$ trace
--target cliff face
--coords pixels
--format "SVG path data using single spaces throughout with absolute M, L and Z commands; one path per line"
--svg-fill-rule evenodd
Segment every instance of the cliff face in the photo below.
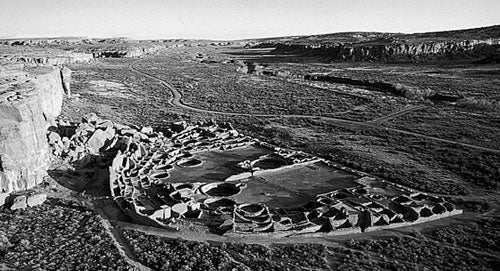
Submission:
M 94 58 L 126 58 L 139 57 L 153 54 L 161 52 L 167 50 L 168 47 L 165 45 L 147 45 L 149 46 L 144 46 L 125 48 L 119 48 L 121 47 L 113 48 L 108 48 L 93 50 L 92 53 Z
M 463 57 L 474 54 L 485 54 L 493 52 L 500 43 L 499 39 L 489 39 L 487 40 L 468 40 L 456 41 L 409 43 L 399 42 L 376 44 L 377 43 L 357 44 L 314 44 L 316 45 L 287 43 L 267 44 L 275 47 L 274 53 L 292 53 L 313 56 L 319 56 L 338 61 L 393 61 L 404 60 L 408 61 L 442 59 L 459 57 Z
M 84 53 L 69 53 L 69 54 L 57 56 L 52 56 L 28 55 L 21 55 L 23 56 L 15 55 L 7 55 L 3 57 L 5 59 L 11 62 L 29 63 L 36 65 L 62 65 L 72 63 L 76 63 L 89 62 L 94 59 L 92 54 Z
M 56 67 L 40 67 L 28 70 L 9 69 L 4 66 L 0 68 L 0 84 L 0 193 L 6 193 L 14 191 L 27 189 L 41 183 L 46 175 L 46 171 L 49 165 L 49 150 L 46 135 L 48 128 L 56 116 L 60 114 L 64 90 L 60 69 Z
M 81 37 L 65 37 L 67 38 L 61 37 L 63 38 L 40 38 L 28 39 L 0 39 L 0 44 L 3 44 L 11 46 L 44 46 L 65 45 L 74 45 L 86 43 L 91 42 L 89 39 Z

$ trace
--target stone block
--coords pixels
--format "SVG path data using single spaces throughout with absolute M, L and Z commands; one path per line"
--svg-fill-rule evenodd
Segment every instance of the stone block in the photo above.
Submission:
M 92 112 L 87 114 L 82 118 L 82 122 L 84 122 L 89 123 L 94 125 L 102 121 L 101 120 L 95 113 L 94 113 Z
M 7 202 L 10 195 L 8 194 L 10 193 L 0 193 L 0 207 L 5 205 Z
M 96 128 L 92 125 L 88 123 L 80 123 L 76 129 L 75 134 L 78 135 L 85 135 L 89 132 L 93 132 L 95 129 Z
M 47 134 L 48 142 L 49 144 L 54 145 L 61 141 L 61 138 L 59 134 L 55 132 L 50 132 Z
M 144 127 L 139 131 L 142 133 L 146 135 L 152 135 L 153 133 L 153 128 L 149 126 L 145 127 Z
M 179 203 L 174 205 L 170 208 L 172 208 L 172 212 L 174 212 L 178 214 L 180 216 L 184 215 L 188 210 L 188 205 L 185 203 Z
M 105 145 L 107 141 L 112 139 L 113 136 L 100 129 L 96 129 L 86 143 L 86 145 L 91 154 L 95 155 L 99 154 L 99 150 Z
M 112 121 L 108 120 L 103 120 L 105 121 L 102 121 L 96 124 L 96 128 L 100 128 L 105 130 L 109 127 L 114 127 L 114 123 Z
M 16 196 L 18 197 L 14 198 L 12 206 L 11 207 L 10 206 L 11 210 L 25 209 L 27 206 L 27 200 L 26 196 L 22 195 L 20 196 Z
M 32 207 L 43 204 L 47 199 L 47 195 L 43 193 L 41 194 L 36 194 L 28 196 L 27 201 L 28 206 L 31 207 Z

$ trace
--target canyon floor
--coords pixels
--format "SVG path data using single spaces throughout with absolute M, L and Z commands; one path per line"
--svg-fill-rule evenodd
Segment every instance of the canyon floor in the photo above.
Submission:
M 178 232 L 137 224 L 119 209 L 110 197 L 105 166 L 97 164 L 86 169 L 55 162 L 49 172 L 50 177 L 38 190 L 49 194 L 49 203 L 24 211 L 1 211 L 0 229 L 16 233 L 15 250 L 0 253 L 0 263 L 20 269 L 71 269 L 71 262 L 99 263 L 89 269 L 143 270 L 407 270 L 496 270 L 500 264 L 500 101 L 500 64 L 480 64 L 467 60 L 420 63 L 327 62 L 317 57 L 275 52 L 272 48 L 245 48 L 240 45 L 171 48 L 163 52 L 138 58 L 101 58 L 88 63 L 67 65 L 72 71 L 71 96 L 65 97 L 61 119 L 78 123 L 85 114 L 94 112 L 101 118 L 128 125 L 149 126 L 160 129 L 175 121 L 197 122 L 212 119 L 218 122 L 228 121 L 241 133 L 283 147 L 303 151 L 407 187 L 445 198 L 465 211 L 460 215 L 411 226 L 343 236 L 275 238 L 249 237 L 228 237 L 202 232 Z

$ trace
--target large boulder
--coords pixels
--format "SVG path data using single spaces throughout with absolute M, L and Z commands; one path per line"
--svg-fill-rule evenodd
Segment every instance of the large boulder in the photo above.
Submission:
M 9 197 L 9 193 L 0 193 L 0 207 L 6 204 L 8 200 Z
M 98 129 L 97 129 L 88 140 L 86 143 L 86 145 L 89 150 L 91 154 L 97 155 L 99 154 L 99 150 L 106 145 L 106 143 L 112 139 L 114 135 L 108 132 Z
M 188 212 L 188 205 L 185 203 L 178 203 L 172 206 L 171 207 L 172 212 L 176 213 L 178 216 L 182 216 L 183 215 L 187 212 Z
M 42 193 L 40 194 L 35 194 L 28 196 L 27 201 L 27 205 L 30 207 L 34 207 L 43 204 L 47 199 L 47 195 Z
M 18 197 L 14 198 L 12 205 L 10 208 L 12 210 L 16 210 L 23 209 L 27 208 L 27 197 L 23 195 L 19 196 L 16 196 Z

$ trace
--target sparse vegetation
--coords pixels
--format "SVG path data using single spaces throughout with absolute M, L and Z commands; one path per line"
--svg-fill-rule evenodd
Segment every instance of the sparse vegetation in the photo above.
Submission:
M 299 270 L 315 268 L 329 268 L 326 261 L 327 249 L 324 245 L 308 244 L 278 245 L 267 246 L 256 244 L 234 243 L 221 243 L 213 245 L 207 243 L 165 238 L 145 234 L 138 231 L 124 230 L 124 234 L 134 251 L 142 262 L 156 269 L 167 270 Z
M 373 269 L 386 268 L 406 269 L 435 268 L 442 270 L 456 270 L 458 266 L 462 270 L 494 270 L 499 263 L 499 259 L 494 257 L 478 254 L 475 252 L 460 247 L 450 246 L 443 243 L 438 243 L 418 235 L 416 236 L 409 236 L 397 237 L 386 240 L 368 240 L 358 241 L 352 240 L 346 243 L 347 248 L 360 252 L 355 252 L 347 259 L 352 263 L 346 263 L 348 267 L 354 265 L 359 262 L 361 266 L 370 263 L 379 267 Z
M 9 267 L 21 270 L 43 269 L 48 270 L 97 270 L 132 270 L 132 268 L 120 254 L 105 231 L 99 220 L 100 218 L 77 202 L 65 200 L 52 200 L 51 202 L 32 208 L 13 212 L 4 210 L 0 212 L 0 236 L 2 249 L 0 249 L 0 263 L 5 263 Z
M 179 240 L 175 240 L 143 234 L 137 231 L 124 230 L 124 234 L 131 246 L 134 252 L 143 263 L 153 268 L 163 270 L 231 270 L 234 268 L 241 269 L 237 263 L 234 263 L 226 252 L 216 247 L 211 246 L 207 243 Z
M 496 219 L 484 219 L 477 222 L 458 225 L 451 227 L 445 227 L 432 232 L 426 235 L 431 238 L 440 242 L 458 247 L 483 251 L 491 251 L 492 253 L 496 253 L 500 252 L 500 220 Z

